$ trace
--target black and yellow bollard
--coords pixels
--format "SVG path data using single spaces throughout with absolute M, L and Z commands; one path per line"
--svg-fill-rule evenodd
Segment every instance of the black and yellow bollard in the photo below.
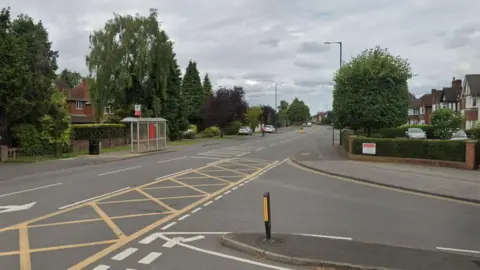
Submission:
M 265 192 L 263 196 L 263 202 L 264 218 L 266 234 L 266 241 L 270 241 L 271 239 L 271 220 L 270 201 L 270 196 L 269 192 Z

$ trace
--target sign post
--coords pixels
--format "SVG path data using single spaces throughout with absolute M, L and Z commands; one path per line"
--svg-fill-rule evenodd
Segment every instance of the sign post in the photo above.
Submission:
M 141 105 L 137 104 L 135 106 L 135 114 L 133 114 L 137 117 L 141 117 Z
M 266 234 L 266 241 L 270 241 L 271 239 L 271 220 L 270 201 L 270 196 L 269 192 L 265 192 L 263 196 L 263 202 L 264 218 Z

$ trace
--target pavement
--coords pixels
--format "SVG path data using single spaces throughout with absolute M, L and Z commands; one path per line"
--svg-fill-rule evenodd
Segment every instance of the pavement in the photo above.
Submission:
M 295 163 L 304 167 L 332 175 L 349 178 L 368 183 L 405 190 L 405 191 L 418 192 L 430 195 L 471 202 L 480 203 L 480 171 L 476 170 L 465 170 L 437 167 L 419 166 L 403 164 L 366 162 L 347 160 L 341 146 L 332 146 L 319 149 L 312 149 L 299 152 L 292 156 L 292 159 Z
M 104 270 L 109 269 L 137 270 L 150 269 L 200 269 L 205 270 L 246 269 L 314 269 L 306 266 L 291 265 L 255 257 L 220 245 L 221 236 L 227 233 L 257 233 L 263 231 L 262 195 L 266 190 L 272 195 L 272 234 L 300 234 L 339 237 L 355 243 L 368 243 L 424 249 L 434 252 L 476 255 L 480 253 L 480 237 L 478 233 L 480 210 L 477 204 L 461 202 L 346 181 L 300 167 L 289 160 L 290 155 L 315 148 L 319 151 L 331 146 L 331 129 L 315 126 L 300 134 L 298 130 L 286 130 L 263 137 L 257 135 L 245 137 L 244 141 L 226 140 L 218 145 L 186 147 L 175 152 L 52 171 L 35 173 L 0 182 L 0 268 L 29 270 L 84 269 Z M 379 256 L 373 252 L 365 256 Z

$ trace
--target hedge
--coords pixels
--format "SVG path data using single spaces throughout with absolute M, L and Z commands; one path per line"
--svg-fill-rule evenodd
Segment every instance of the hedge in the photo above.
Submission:
M 117 138 L 126 137 L 127 127 L 123 124 L 72 124 L 71 139 L 74 140 L 79 140 L 100 139 Z
M 362 143 L 376 143 L 376 156 L 397 157 L 406 158 L 429 159 L 451 161 L 465 162 L 466 146 L 464 141 L 440 140 L 422 140 L 402 138 L 395 139 L 385 138 L 376 138 L 356 137 L 353 142 L 352 149 L 353 154 L 362 154 Z
M 480 140 L 480 128 L 472 128 L 474 129 L 467 130 L 465 131 L 468 136 L 469 137 L 475 139 Z
M 426 132 L 427 138 L 430 139 L 435 139 L 439 138 L 434 135 L 435 127 L 431 125 L 405 125 L 400 127 L 392 128 L 386 128 L 375 130 L 380 134 L 381 134 L 382 138 L 398 138 L 400 137 L 404 138 L 405 136 L 405 132 L 410 128 L 419 128 Z

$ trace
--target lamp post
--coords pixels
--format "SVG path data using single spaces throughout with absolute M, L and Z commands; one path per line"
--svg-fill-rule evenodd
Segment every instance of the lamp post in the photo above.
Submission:
M 284 84 L 284 82 L 279 82 L 281 83 L 275 83 L 275 133 L 277 133 L 277 120 L 278 112 L 277 95 L 277 86 Z
M 342 58 L 343 50 L 343 45 L 342 41 L 337 41 L 333 42 L 325 42 L 323 43 L 329 45 L 334 44 L 338 44 L 340 49 L 339 52 L 339 57 L 340 69 L 342 66 L 343 62 Z M 332 122 L 332 145 L 334 145 L 335 137 L 335 132 L 334 134 L 335 127 L 334 129 L 334 125 Z

